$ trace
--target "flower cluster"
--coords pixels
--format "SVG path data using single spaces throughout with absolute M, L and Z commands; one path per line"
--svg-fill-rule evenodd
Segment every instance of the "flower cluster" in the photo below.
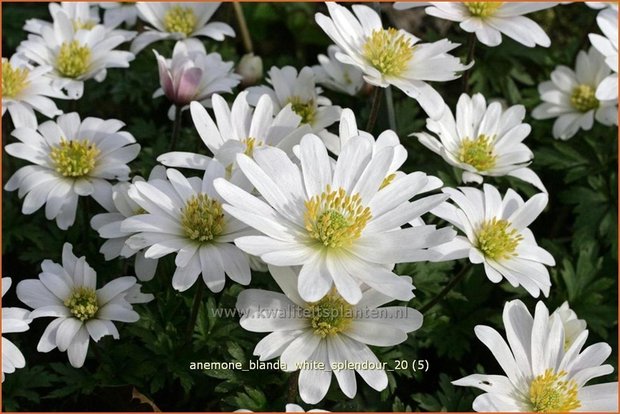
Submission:
M 565 140 L 593 127 L 594 120 L 605 126 L 617 125 L 617 8 L 603 8 L 596 21 L 603 34 L 590 34 L 591 49 L 577 53 L 575 70 L 559 65 L 539 87 L 541 104 L 528 114 L 528 104 L 507 105 L 497 97 L 469 92 L 468 74 L 475 66 L 472 43 L 467 63 L 453 54 L 460 45 L 446 38 L 428 43 L 403 29 L 384 26 L 381 13 L 366 5 L 343 6 L 329 1 L 313 18 L 332 43 L 314 66 L 271 66 L 262 85 L 262 62 L 250 49 L 236 67 L 202 38 L 222 42 L 236 33 L 229 24 L 210 21 L 221 3 L 181 3 L 93 4 L 69 2 L 49 5 L 52 21 L 29 19 L 24 28 L 30 34 L 12 58 L 2 60 L 2 104 L 13 120 L 6 154 L 25 161 L 3 186 L 23 200 L 21 212 L 27 216 L 40 210 L 64 232 L 83 218 L 102 240 L 99 252 L 106 261 L 134 257 L 132 275 L 113 278 L 97 289 L 97 272 L 65 242 L 59 263 L 44 259 L 38 278 L 19 281 L 16 296 L 33 310 L 3 308 L 4 333 L 24 332 L 35 318 L 52 317 L 36 348 L 39 352 L 66 351 L 71 366 L 83 367 L 90 347 L 96 356 L 103 336 L 121 337 L 116 322 L 133 323 L 140 319 L 141 306 L 167 293 L 152 290 L 161 279 L 172 285 L 176 301 L 196 284 L 187 341 L 191 341 L 205 286 L 212 297 L 237 282 L 236 308 L 243 330 L 266 334 L 252 349 L 261 362 L 278 358 L 283 371 L 291 373 L 291 388 L 307 405 L 322 402 L 334 381 L 346 397 L 354 398 L 358 391 L 357 373 L 376 392 L 386 390 L 391 380 L 377 348 L 405 344 L 424 325 L 424 313 L 437 302 L 416 309 L 414 280 L 408 263 L 460 261 L 453 284 L 478 270 L 492 282 L 518 295 L 548 298 L 553 288 L 549 268 L 557 263 L 544 241 L 539 245 L 530 225 L 546 210 L 551 195 L 537 173 L 528 119 L 556 118 L 552 136 Z M 611 365 L 603 365 L 612 348 L 601 342 L 582 350 L 589 332 L 566 302 L 552 314 L 541 300 L 532 317 L 522 300 L 510 300 L 503 307 L 506 340 L 491 326 L 476 325 L 474 333 L 491 351 L 507 375 L 472 374 L 452 384 L 483 389 L 472 405 L 476 411 L 519 411 L 552 412 L 617 410 L 617 384 L 585 385 L 590 380 L 613 372 Z M 172 137 L 167 150 L 155 146 L 120 120 L 87 116 L 92 107 L 63 114 L 52 99 L 81 100 L 88 80 L 104 81 L 109 68 L 127 68 L 140 52 L 149 57 L 160 84 L 147 86 L 153 98 L 166 97 Z M 523 15 L 555 7 L 558 3 L 436 2 L 426 4 L 426 14 L 459 23 L 459 27 L 488 48 L 498 46 L 505 35 L 525 47 L 551 47 L 551 39 L 537 23 Z M 416 138 L 401 142 L 394 125 L 375 135 L 376 118 L 384 90 L 400 94 L 426 114 L 426 130 L 405 131 Z M 456 174 L 421 172 L 407 164 L 411 152 L 439 160 Z M 14 344 L 3 337 L 3 375 L 24 367 L 27 360 Z M 438 93 L 437 83 L 454 81 L 464 74 L 464 91 L 450 97 Z M 345 102 L 373 93 L 369 113 L 348 108 Z M 278 291 L 257 288 L 254 271 L 261 271 Z M 180 139 L 193 140 L 183 151 L 176 150 Z M 327 97 L 347 95 L 341 107 Z M 135 159 L 146 160 L 147 168 L 133 168 Z M 96 201 L 97 214 L 91 215 L 90 197 Z M 289 404 L 286 411 L 304 411 L 299 405 Z M 183 118 L 191 117 L 193 125 L 183 129 Z M 144 50 L 155 42 L 163 52 Z M 12 279 L 3 278 L 3 297 Z M 406 10 L 412 5 L 398 2 L 395 9 Z M 138 279 L 154 294 L 142 293 Z M 139 18 L 146 26 L 131 30 Z M 50 119 L 39 123 L 35 111 Z M 368 117 L 366 129 L 357 123 Z

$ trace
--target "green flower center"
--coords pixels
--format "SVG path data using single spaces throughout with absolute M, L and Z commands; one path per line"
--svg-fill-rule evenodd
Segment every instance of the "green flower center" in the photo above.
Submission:
M 63 303 L 74 317 L 84 322 L 93 318 L 94 318 L 99 308 L 97 295 L 94 289 L 85 287 L 75 287 L 71 294 Z
M 95 27 L 97 23 L 93 20 L 88 19 L 90 20 L 83 21 L 79 19 L 76 19 L 72 21 L 74 30 L 76 32 L 81 29 L 89 30 Z
M 523 237 L 516 229 L 512 228 L 510 223 L 507 220 L 494 218 L 484 222 L 477 233 L 477 248 L 482 251 L 485 257 L 495 260 L 503 259 L 507 259 L 513 256 L 516 249 Z
M 490 17 L 490 16 L 494 15 L 498 8 L 502 6 L 503 2 L 468 2 L 463 4 L 468 8 L 472 16 L 484 18 Z
M 374 30 L 363 46 L 363 56 L 369 61 L 372 66 L 385 76 L 399 76 L 405 71 L 409 62 L 413 56 L 413 46 L 410 40 L 397 30 L 393 28 Z
M 299 97 L 294 96 L 289 99 L 289 103 L 291 103 L 291 109 L 298 115 L 302 118 L 301 123 L 304 124 L 311 124 L 314 120 L 316 113 L 316 106 L 314 100 L 304 101 Z
M 244 154 L 250 157 L 252 157 L 255 149 L 259 147 L 264 145 L 264 142 L 262 140 L 250 137 L 246 138 L 242 142 L 245 146 Z
M 465 139 L 461 142 L 461 146 L 459 152 L 459 160 L 464 163 L 469 165 L 475 168 L 479 171 L 487 171 L 494 167 L 496 162 L 496 157 L 494 154 L 494 147 L 490 138 L 485 135 L 481 135 L 477 138 L 472 140 L 470 139 Z
M 315 334 L 324 337 L 337 334 L 348 328 L 353 318 L 352 306 L 336 293 L 330 292 L 323 298 L 317 302 L 311 303 L 308 308 L 310 312 L 311 326 Z
M 578 398 L 578 388 L 576 383 L 572 380 L 568 381 L 561 379 L 568 374 L 563 370 L 555 374 L 553 369 L 547 369 L 544 374 L 537 376 L 530 385 L 530 390 L 529 395 L 533 412 L 551 412 L 556 413 L 572 411 L 581 407 L 581 403 Z
M 100 153 L 100 151 L 95 144 L 91 144 L 89 140 L 68 140 L 61 138 L 60 144 L 52 148 L 50 152 L 50 157 L 54 165 L 55 170 L 60 174 L 66 177 L 82 177 L 88 175 L 96 165 L 97 158 Z
M 599 100 L 595 96 L 595 89 L 588 85 L 583 84 L 575 87 L 572 92 L 570 99 L 572 104 L 574 108 L 581 112 L 587 112 L 599 108 L 600 104 Z
M 325 192 L 314 196 L 309 200 L 305 202 L 306 211 L 304 217 L 305 226 L 311 238 L 315 239 L 325 246 L 333 248 L 350 246 L 354 240 L 359 238 L 368 221 L 372 218 L 370 208 L 362 206 L 360 194 L 348 195 L 343 188 L 332 191 L 328 184 Z
M 56 64 L 56 68 L 59 74 L 68 78 L 76 78 L 86 73 L 89 67 L 91 60 L 91 49 L 87 46 L 83 46 L 76 40 L 69 42 L 65 42 L 61 45 Z
M 186 236 L 192 240 L 202 243 L 210 242 L 222 233 L 224 228 L 224 214 L 221 202 L 210 198 L 207 194 L 201 193 L 191 197 L 186 203 L 185 207 L 181 211 L 181 225 Z
M 18 96 L 29 84 L 28 77 L 30 71 L 26 68 L 14 68 L 7 59 L 2 59 L 2 97 L 13 98 Z
M 172 33 L 181 33 L 187 36 L 191 35 L 194 32 L 197 21 L 196 15 L 191 7 L 184 7 L 176 5 L 169 8 L 169 9 L 164 16 L 164 26 L 166 31 Z

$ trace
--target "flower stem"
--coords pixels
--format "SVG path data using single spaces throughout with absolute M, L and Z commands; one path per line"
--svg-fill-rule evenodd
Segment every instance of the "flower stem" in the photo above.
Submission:
M 383 88 L 375 86 L 369 118 L 366 127 L 366 132 L 371 133 L 375 126 L 379 111 L 381 103 L 381 99 L 383 90 Z
M 193 302 L 190 319 L 186 329 L 186 338 L 185 342 L 189 343 L 191 340 L 195 325 L 200 305 L 201 304 L 205 286 L 204 282 L 198 279 L 198 285 L 194 297 Z
M 288 400 L 287 398 L 288 403 L 294 403 L 296 400 L 297 395 L 298 391 L 298 382 L 300 371 L 295 371 L 290 375 L 289 379 L 288 388 Z
M 396 131 L 396 121 L 394 105 L 392 89 L 391 86 L 388 86 L 385 91 L 386 103 L 386 107 L 387 111 L 389 128 L 394 131 Z
M 444 297 L 464 278 L 470 268 L 469 266 L 463 266 L 459 273 L 442 289 L 437 296 L 436 296 L 429 302 L 420 308 L 419 311 L 424 314 L 440 301 Z
M 470 33 L 468 39 L 467 43 L 468 51 L 466 60 L 466 64 L 468 64 L 473 60 L 474 56 L 475 49 L 477 41 L 476 33 Z M 463 89 L 464 93 L 469 94 L 469 79 L 470 73 L 473 68 L 469 68 L 463 75 Z
M 246 53 L 253 53 L 253 46 L 250 34 L 242 8 L 241 4 L 237 2 L 232 3 L 234 10 L 235 14 L 240 30 L 243 43 Z
M 182 107 L 178 105 L 175 105 L 175 117 L 173 125 L 173 130 L 170 144 L 169 151 L 173 151 L 175 149 L 179 134 L 180 134 L 182 119 L 181 115 L 181 111 Z

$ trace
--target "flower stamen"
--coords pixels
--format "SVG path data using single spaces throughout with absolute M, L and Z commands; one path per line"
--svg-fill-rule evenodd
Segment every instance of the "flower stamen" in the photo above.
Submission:
M 504 2 L 466 2 L 464 4 L 470 12 L 472 16 L 483 18 L 491 17 Z
M 413 56 L 413 46 L 411 40 L 398 30 L 393 28 L 374 30 L 363 46 L 363 54 L 373 67 L 386 76 L 400 76 L 407 68 L 409 62 Z
M 348 195 L 343 188 L 332 190 L 329 184 L 326 189 L 322 194 L 313 196 L 310 200 L 305 202 L 306 211 L 304 217 L 305 227 L 311 237 L 326 247 L 336 248 L 350 246 L 361 234 L 367 223 L 372 217 L 370 209 L 362 205 L 360 194 Z
M 72 315 L 83 322 L 94 318 L 99 308 L 98 299 L 94 289 L 86 287 L 75 287 L 71 294 L 63 303 L 69 310 Z
M 70 42 L 65 42 L 61 45 L 57 59 L 56 66 L 58 73 L 65 77 L 72 78 L 76 78 L 86 73 L 89 67 L 91 60 L 91 51 L 89 47 L 81 45 L 76 39 Z
M 467 139 L 462 140 L 459 152 L 459 160 L 464 163 L 469 165 L 475 168 L 479 171 L 487 171 L 493 168 L 496 163 L 496 157 L 494 153 L 494 147 L 491 139 L 483 134 L 475 139 Z
M 516 229 L 512 228 L 510 223 L 507 220 L 494 218 L 484 222 L 477 233 L 477 241 L 476 246 L 486 257 L 494 260 L 507 259 L 514 256 L 516 248 L 523 239 L 523 237 Z
M 30 71 L 26 68 L 21 68 L 13 67 L 7 59 L 2 59 L 2 97 L 14 98 L 18 96 L 29 84 L 28 77 Z
M 561 379 L 568 375 L 564 370 L 554 374 L 554 369 L 547 369 L 544 374 L 536 376 L 530 385 L 529 395 L 533 412 L 552 412 L 556 413 L 572 411 L 582 406 L 578 398 L 578 387 L 574 380 L 567 381 Z
M 299 97 L 293 96 L 288 101 L 291 105 L 291 109 L 298 115 L 302 118 L 301 121 L 302 124 L 312 124 L 315 118 L 316 114 L 317 107 L 315 101 L 311 99 L 306 101 Z
M 164 26 L 166 31 L 172 33 L 181 33 L 187 36 L 191 35 L 194 32 L 197 20 L 194 10 L 190 7 L 184 7 L 176 5 L 172 7 L 165 13 L 164 20 Z
M 575 87 L 572 92 L 570 99 L 571 103 L 575 109 L 581 112 L 587 112 L 591 110 L 599 109 L 600 104 L 599 100 L 595 97 L 595 89 L 587 84 L 582 84 Z
M 188 199 L 185 206 L 181 211 L 181 225 L 185 234 L 190 239 L 202 243 L 206 243 L 212 241 L 224 231 L 224 214 L 221 202 L 211 198 L 206 193 L 200 193 Z
M 96 164 L 97 158 L 100 152 L 96 145 L 87 140 L 68 140 L 61 138 L 60 143 L 51 150 L 49 155 L 56 171 L 65 177 L 74 177 L 74 178 L 86 176 L 92 171 Z
M 318 301 L 310 304 L 308 308 L 310 315 L 311 326 L 315 334 L 323 338 L 340 333 L 349 327 L 353 318 L 353 307 L 342 298 L 341 296 L 334 292 L 330 292 L 325 297 Z

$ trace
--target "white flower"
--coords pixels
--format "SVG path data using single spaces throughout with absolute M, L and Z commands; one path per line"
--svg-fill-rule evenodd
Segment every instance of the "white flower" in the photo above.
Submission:
M 31 128 L 17 128 L 11 134 L 21 142 L 8 144 L 5 149 L 8 154 L 28 161 L 34 164 L 25 166 L 16 171 L 5 185 L 5 190 L 10 191 L 18 190 L 18 197 L 25 197 L 22 209 L 22 214 L 31 214 L 46 204 L 45 215 L 48 220 L 55 219 L 58 227 L 64 230 L 74 223 L 79 196 L 91 196 L 108 211 L 114 208 L 112 201 L 112 184 L 106 180 L 127 181 L 130 170 L 126 164 L 137 157 L 140 147 L 131 134 L 119 130 L 125 125 L 119 120 L 105 120 L 90 117 L 81 122 L 77 112 L 58 116 L 57 121 L 47 121 L 38 126 L 38 130 Z
M 579 129 L 590 130 L 595 119 L 602 124 L 610 126 L 618 124 L 617 105 L 617 100 L 600 100 L 595 96 L 598 86 L 610 75 L 610 70 L 605 62 L 605 58 L 595 48 L 590 48 L 589 52 L 580 51 L 577 57 L 575 71 L 563 65 L 558 66 L 551 74 L 551 80 L 542 83 L 537 86 L 543 102 L 533 110 L 532 115 L 535 119 L 543 119 L 556 118 L 553 127 L 553 137 L 566 140 L 574 136 Z
M 211 96 L 215 93 L 232 93 L 232 89 L 239 84 L 241 77 L 233 72 L 234 62 L 224 62 L 219 53 L 206 54 L 203 45 L 199 43 L 197 48 L 195 43 L 177 42 L 173 51 L 172 59 L 166 59 L 153 50 L 157 59 L 161 87 L 154 93 L 153 98 L 165 95 L 173 103 L 168 113 L 169 119 L 174 120 L 175 114 L 175 106 L 179 106 L 186 110 L 190 102 L 195 101 L 205 104 L 210 104 Z
M 201 36 L 206 36 L 219 41 L 224 40 L 225 36 L 235 37 L 235 31 L 228 25 L 221 22 L 208 22 L 221 4 L 217 2 L 209 3 L 173 2 L 169 3 L 149 2 L 138 2 L 136 5 L 140 18 L 154 27 L 147 27 L 146 31 L 139 34 L 133 42 L 130 49 L 135 55 L 148 45 L 154 42 L 166 39 L 179 40 Z
M 263 234 L 237 238 L 234 243 L 247 253 L 261 257 L 266 263 L 278 266 L 302 265 L 299 281 L 299 293 L 307 301 L 319 301 L 334 285 L 339 294 L 350 303 L 358 303 L 362 296 L 362 283 L 396 299 L 409 301 L 413 296 L 411 284 L 390 271 L 392 263 L 429 260 L 433 255 L 427 248 L 451 240 L 455 233 L 451 228 L 436 230 L 434 226 L 401 229 L 400 226 L 425 213 L 446 199 L 446 195 L 436 195 L 409 202 L 414 196 L 437 187 L 439 180 L 431 179 L 419 171 L 397 178 L 387 186 L 383 185 L 388 171 L 394 160 L 394 147 L 387 146 L 373 155 L 373 145 L 360 136 L 347 141 L 334 166 L 328 155 L 325 145 L 316 135 L 308 134 L 302 139 L 298 153 L 300 167 L 293 163 L 284 152 L 276 148 L 262 148 L 255 150 L 253 159 L 241 154 L 237 155 L 237 164 L 265 201 L 220 178 L 213 183 L 225 201 L 224 210 Z
M 136 23 L 138 15 L 138 10 L 135 4 L 122 2 L 99 2 L 98 4 L 100 8 L 104 10 L 104 15 L 103 17 L 104 25 L 115 27 L 123 23 L 132 28 Z
M 458 46 L 446 39 L 432 43 L 418 43 L 419 39 L 407 32 L 393 28 L 383 29 L 379 14 L 364 4 L 351 6 L 355 15 L 344 7 L 328 1 L 327 5 L 331 18 L 317 12 L 315 20 L 336 45 L 342 49 L 343 53 L 336 53 L 335 57 L 343 63 L 357 66 L 363 71 L 365 80 L 370 84 L 384 88 L 392 84 L 409 96 L 417 100 L 426 113 L 432 118 L 439 118 L 444 108 L 443 98 L 425 81 L 448 81 L 458 78 L 458 72 L 468 69 L 472 65 L 462 65 L 459 59 L 446 53 Z
M 447 105 L 441 118 L 437 120 L 427 119 L 427 128 L 438 137 L 423 132 L 414 134 L 423 145 L 441 156 L 449 164 L 463 170 L 462 181 L 482 183 L 484 176 L 512 176 L 530 183 L 546 193 L 545 188 L 538 176 L 528 167 L 533 158 L 533 153 L 522 142 L 531 131 L 531 126 L 522 122 L 525 116 L 525 108 L 521 105 L 516 105 L 504 110 L 499 102 L 487 104 L 484 96 L 478 93 L 470 97 L 465 94 L 461 95 L 457 104 L 455 117 Z
M 618 4 L 614 1 L 613 3 L 612 1 L 606 2 L 587 2 L 586 0 L 585 4 L 589 7 L 593 9 L 598 10 L 609 8 L 613 9 L 617 11 L 618 9 Z
M 330 45 L 327 50 L 328 56 L 322 54 L 318 55 L 318 60 L 320 64 L 312 67 L 318 83 L 330 89 L 350 95 L 355 96 L 362 89 L 365 84 L 362 71 L 358 67 L 340 62 L 336 57 L 337 53 L 343 52 L 337 45 Z
M 374 390 L 381 391 L 387 387 L 388 379 L 381 363 L 368 346 L 394 346 L 406 340 L 407 334 L 420 328 L 423 320 L 422 314 L 414 309 L 401 306 L 380 307 L 394 299 L 371 289 L 364 289 L 359 303 L 355 306 L 348 303 L 333 290 L 320 300 L 310 303 L 301 298 L 297 290 L 298 268 L 269 266 L 269 270 L 284 294 L 264 290 L 248 289 L 239 294 L 236 306 L 241 315 L 240 324 L 244 329 L 254 332 L 271 332 L 256 345 L 254 352 L 263 361 L 279 357 L 285 371 L 300 371 L 298 382 L 300 396 L 307 403 L 314 404 L 323 399 L 329 388 L 333 372 L 343 393 L 351 399 L 357 394 L 356 371 Z
M 231 243 L 237 237 L 249 234 L 246 226 L 223 211 L 221 199 L 213 187 L 213 180 L 226 174 L 224 167 L 216 161 L 210 161 L 202 180 L 196 177 L 186 178 L 178 171 L 173 169 L 167 169 L 167 180 L 156 180 L 148 182 L 135 182 L 129 192 L 130 197 L 147 212 L 127 218 L 121 225 L 121 231 L 128 233 L 136 233 L 125 242 L 134 250 L 146 249 L 145 258 L 157 259 L 171 253 L 177 253 L 175 263 L 177 267 L 172 278 L 172 286 L 179 291 L 185 291 L 195 283 L 202 272 L 203 281 L 212 292 L 220 292 L 225 286 L 225 273 L 233 280 L 246 286 L 250 281 L 251 276 L 248 256 Z
M 568 302 L 565 301 L 560 307 L 555 310 L 552 316 L 557 314 L 563 324 L 564 336 L 564 349 L 566 352 L 584 330 L 585 331 L 587 326 L 585 321 L 581 319 L 578 319 L 576 314 L 569 306 Z
M 293 66 L 286 66 L 282 68 L 272 67 L 268 73 L 269 77 L 268 81 L 272 87 L 264 86 L 259 86 L 248 88 L 248 102 L 254 106 L 264 94 L 270 95 L 274 103 L 274 114 L 290 104 L 293 111 L 301 117 L 303 124 L 308 124 L 315 133 L 321 132 L 339 119 L 341 110 L 340 106 L 334 106 L 328 98 L 321 96 L 322 90 L 316 86 L 316 77 L 311 67 L 304 67 L 299 73 Z
M 302 407 L 296 404 L 288 403 L 290 404 L 286 404 L 285 408 L 285 412 L 306 412 Z M 330 412 L 328 411 L 318 409 L 313 409 L 306 411 L 309 412 Z M 243 409 L 239 409 L 234 411 L 235 412 L 252 412 L 251 410 Z
M 609 8 L 601 11 L 597 17 L 597 22 L 604 36 L 597 34 L 589 34 L 589 39 L 594 47 L 605 56 L 605 61 L 614 73 L 611 74 L 601 81 L 596 90 L 596 97 L 600 100 L 617 100 L 618 96 L 618 15 L 617 4 L 614 8 Z
M 31 320 L 29 311 L 15 307 L 2 307 L 2 334 L 28 331 Z M 8 339 L 3 336 L 2 339 L 2 382 L 5 378 L 5 373 L 13 373 L 16 368 L 21 368 L 25 367 L 25 358 L 19 349 Z M 10 288 L 13 280 L 9 277 L 3 277 L 2 280 L 2 298 Z
M 457 386 L 471 386 L 486 391 L 474 400 L 473 409 L 480 412 L 565 412 L 574 411 L 597 412 L 606 411 L 617 412 L 618 384 L 614 382 L 585 386 L 589 380 L 614 372 L 611 365 L 601 365 L 611 353 L 611 347 L 601 341 L 582 350 L 588 336 L 588 330 L 583 330 L 568 349 L 564 348 L 565 333 L 561 318 L 556 314 L 549 316 L 549 311 L 542 302 L 537 302 L 534 318 L 520 300 L 506 302 L 503 313 L 503 321 L 506 332 L 506 340 L 490 326 L 479 325 L 475 327 L 476 336 L 492 353 L 506 375 L 473 374 L 453 382 Z
M 95 215 L 91 220 L 91 226 L 98 232 L 100 237 L 108 239 L 100 248 L 100 253 L 104 254 L 105 260 L 108 261 L 120 256 L 127 258 L 135 255 L 135 270 L 137 278 L 142 281 L 147 281 L 152 279 L 156 271 L 158 263 L 158 259 L 149 259 L 144 256 L 144 252 L 131 248 L 124 242 L 134 233 L 128 233 L 121 230 L 121 224 L 124 219 L 144 212 L 142 208 L 130 198 L 128 194 L 131 184 L 127 182 L 122 182 L 115 185 L 112 190 L 112 200 L 114 208 L 107 213 Z M 160 166 L 156 166 L 152 171 L 149 178 L 149 182 L 153 180 L 165 180 L 166 176 L 164 167 Z M 145 180 L 141 177 L 135 176 L 132 183 Z
M 119 339 L 119 333 L 113 321 L 126 322 L 136 322 L 140 318 L 126 299 L 126 295 L 136 284 L 135 277 L 125 276 L 114 279 L 101 288 L 96 290 L 96 272 L 87 263 L 85 257 L 77 258 L 73 253 L 71 244 L 65 242 L 62 253 L 62 265 L 45 259 L 41 264 L 42 272 L 37 279 L 22 280 L 17 286 L 17 295 L 20 300 L 32 308 L 31 318 L 46 317 L 56 317 L 46 328 L 37 346 L 38 352 L 48 352 L 57 347 L 62 352 L 67 351 L 69 360 L 72 366 L 78 368 L 82 366 L 87 354 L 90 338 L 97 342 L 106 335 L 112 335 L 115 339 Z
M 190 105 L 193 122 L 200 137 L 214 157 L 226 167 L 233 181 L 237 182 L 244 177 L 235 164 L 236 154 L 243 153 L 252 157 L 255 149 L 262 147 L 278 147 L 290 155 L 294 145 L 298 144 L 304 134 L 310 132 L 308 125 L 300 126 L 301 118 L 293 112 L 289 104 L 274 115 L 274 103 L 268 95 L 262 95 L 253 110 L 247 102 L 248 91 L 244 91 L 238 94 L 230 108 L 225 100 L 217 94 L 213 95 L 212 102 L 215 121 L 203 106 L 196 102 Z M 193 168 L 205 170 L 211 159 L 204 155 L 185 152 L 171 152 L 159 156 L 157 160 L 163 164 L 172 167 Z
M 556 261 L 547 251 L 538 246 L 532 232 L 527 228 L 544 209 L 548 201 L 548 194 L 541 193 L 534 196 L 526 202 L 512 189 L 508 190 L 503 199 L 496 188 L 488 184 L 484 184 L 483 191 L 468 187 L 460 187 L 459 190 L 448 188 L 443 189 L 457 206 L 445 203 L 432 210 L 431 213 L 451 223 L 463 232 L 466 237 L 458 236 L 451 242 L 434 249 L 443 255 L 442 260 L 451 260 L 468 257 L 473 264 L 484 264 L 485 275 L 494 283 L 498 283 L 504 278 L 514 287 L 523 286 L 528 293 L 536 298 L 542 290 L 544 295 L 548 296 L 551 284 L 548 269 L 543 265 L 554 266 Z
M 66 15 L 72 23 L 74 30 L 85 29 L 90 30 L 100 23 L 99 12 L 99 8 L 96 3 L 80 2 L 72 2 L 50 3 L 49 10 L 53 20 L 55 20 L 57 13 L 62 13 Z M 125 41 L 129 41 L 136 36 L 136 32 L 118 29 L 116 29 L 123 21 L 119 19 L 104 19 L 103 25 L 106 29 L 108 35 L 113 36 L 122 35 Z M 43 34 L 43 27 L 53 28 L 53 23 L 38 19 L 28 19 L 23 28 L 26 31 L 39 35 Z M 99 3 L 100 6 L 105 3 Z
M 37 128 L 35 110 L 48 118 L 52 118 L 63 113 L 49 97 L 67 99 L 60 89 L 54 86 L 51 79 L 45 75 L 53 69 L 49 66 L 41 66 L 35 67 L 31 65 L 20 55 L 13 55 L 10 60 L 2 57 L 2 116 L 8 110 L 15 128 L 24 127 Z
M 550 46 L 550 39 L 537 23 L 522 15 L 557 6 L 558 2 L 543 2 L 537 3 L 515 2 L 432 2 L 425 10 L 428 15 L 460 23 L 460 27 L 466 32 L 475 33 L 478 40 L 482 43 L 491 47 L 498 46 L 502 41 L 502 33 L 527 47 L 534 47 L 538 45 L 545 47 Z M 412 3 L 400 2 L 395 4 L 395 8 L 400 10 L 412 7 Z
M 57 12 L 54 17 L 53 26 L 41 26 L 41 35 L 29 35 L 28 40 L 23 41 L 16 50 L 30 60 L 41 66 L 50 66 L 54 69 L 47 75 L 55 79 L 57 85 L 67 89 L 69 96 L 73 99 L 81 98 L 83 91 L 83 81 L 90 79 L 94 79 L 99 82 L 103 81 L 107 74 L 107 68 L 126 68 L 134 58 L 133 54 L 127 51 L 113 50 L 126 40 L 122 35 L 111 35 L 103 25 L 96 25 L 90 29 L 80 28 L 76 30 L 73 24 L 64 12 Z

